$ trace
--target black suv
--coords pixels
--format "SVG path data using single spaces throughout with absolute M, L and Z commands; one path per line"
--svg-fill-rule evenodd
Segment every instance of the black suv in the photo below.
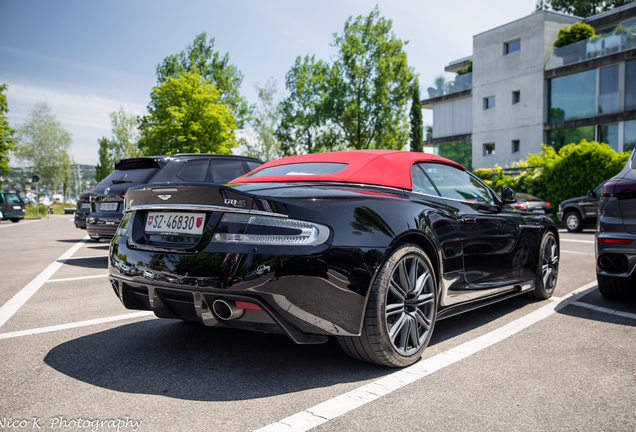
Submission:
M 582 231 L 587 223 L 596 223 L 598 217 L 599 201 L 601 189 L 605 181 L 592 190 L 588 191 L 588 195 L 565 200 L 559 204 L 557 215 L 558 219 L 564 222 L 566 229 L 571 232 L 578 232 Z
M 178 155 L 143 157 L 120 160 L 115 165 L 115 170 L 95 187 L 91 196 L 91 212 L 87 219 L 86 229 L 90 237 L 97 241 L 101 238 L 109 239 L 113 237 L 123 216 L 123 204 L 126 191 L 133 186 L 151 183 L 189 182 L 204 183 L 226 183 L 260 166 L 263 162 L 255 158 L 230 155 L 206 154 L 176 154 Z

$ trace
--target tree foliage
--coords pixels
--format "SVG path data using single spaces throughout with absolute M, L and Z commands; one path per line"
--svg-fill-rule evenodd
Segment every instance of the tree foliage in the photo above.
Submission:
M 72 141 L 71 134 L 64 129 L 47 103 L 42 101 L 30 108 L 26 121 L 18 127 L 17 138 L 17 143 L 15 154 L 18 159 L 32 166 L 34 171 L 39 174 L 44 185 L 56 186 L 62 183 L 67 183 L 70 176 L 70 161 L 69 152 Z
M 526 159 L 512 165 L 518 167 L 535 167 L 537 169 L 526 171 L 517 177 L 507 176 L 498 165 L 493 170 L 477 169 L 476 174 L 483 178 L 495 188 L 505 185 L 510 186 L 518 192 L 526 192 L 540 197 L 553 204 L 557 204 L 566 199 L 584 195 L 604 181 L 617 174 L 624 166 L 630 156 L 629 152 L 618 153 L 606 144 L 583 140 L 579 143 L 572 143 L 563 147 L 558 151 L 551 147 L 544 145 L 541 153 L 528 155 Z
M 148 107 L 149 114 L 143 118 L 140 127 L 142 135 L 139 144 L 145 154 L 208 153 L 231 153 L 231 148 L 236 146 L 236 139 L 233 132 L 236 126 L 234 118 L 227 105 L 221 101 L 219 91 L 199 74 L 188 72 L 183 72 L 176 77 L 168 77 L 166 81 L 153 88 L 151 94 L 151 101 Z
M 605 11 L 633 2 L 635 0 L 538 0 L 536 4 L 536 11 L 550 9 L 555 11 L 573 15 L 585 18 L 596 14 Z
M 111 144 L 110 140 L 103 136 L 99 141 L 99 152 L 98 150 L 99 161 L 95 168 L 95 181 L 98 183 L 110 174 L 114 169 L 114 163 L 113 159 L 111 155 Z
M 251 122 L 251 127 L 254 133 L 254 137 L 246 145 L 246 149 L 245 154 L 266 161 L 276 159 L 282 155 L 280 147 L 280 143 L 276 136 L 276 130 L 281 118 L 281 109 L 278 85 L 275 79 L 270 78 L 264 86 L 257 85 L 256 83 L 254 87 L 258 95 L 259 102 L 253 113 Z
M 137 116 L 133 113 L 126 112 L 122 105 L 119 108 L 109 114 L 113 136 L 110 141 L 112 161 L 116 161 L 120 159 L 136 157 L 140 155 L 137 144 L 139 139 L 138 122 Z
M 595 29 L 590 25 L 583 23 L 575 23 L 570 26 L 563 27 L 559 29 L 557 38 L 553 45 L 554 48 L 558 48 L 591 38 L 595 36 Z
M 9 86 L 6 84 L 0 84 L 0 173 L 6 172 L 10 170 L 9 163 L 9 152 L 15 149 L 16 142 L 15 135 L 16 131 L 10 127 L 6 115 L 9 111 L 8 105 L 6 97 L 3 93 Z
M 408 141 L 409 129 L 406 108 L 411 95 L 411 83 L 414 76 L 402 47 L 407 43 L 396 38 L 392 31 L 392 21 L 380 17 L 377 7 L 367 16 L 350 17 L 346 22 L 342 34 L 334 34 L 333 47 L 337 50 L 331 65 L 312 56 L 299 57 L 286 76 L 286 89 L 290 95 L 281 103 L 282 119 L 277 134 L 285 154 L 306 153 L 344 148 L 360 149 L 377 148 L 402 149 Z
M 411 124 L 410 135 L 410 151 L 423 152 L 423 131 L 422 108 L 419 91 L 419 83 L 416 78 L 412 87 L 412 94 L 413 94 L 410 113 L 410 120 Z
M 249 118 L 251 109 L 245 98 L 240 95 L 240 87 L 243 80 L 243 75 L 236 66 L 229 63 L 229 54 L 222 55 L 214 49 L 215 38 L 211 38 L 207 43 L 207 34 L 204 32 L 196 36 L 192 44 L 187 46 L 186 50 L 176 54 L 167 56 L 157 68 L 157 77 L 159 85 L 167 81 L 170 77 L 175 78 L 185 72 L 196 73 L 209 83 L 215 86 L 219 93 L 220 100 L 229 106 L 231 113 L 235 116 L 236 128 L 241 129 Z
M 307 56 L 303 58 L 298 56 L 294 65 L 286 75 L 286 88 L 289 96 L 280 103 L 281 119 L 276 135 L 281 144 L 281 150 L 284 155 L 302 154 L 333 150 L 339 138 L 332 125 L 326 117 L 324 102 L 328 88 L 328 82 L 330 71 L 329 65 L 320 60 L 316 61 L 314 56 Z
M 334 47 L 338 49 L 331 74 L 328 103 L 329 116 L 340 128 L 349 147 L 357 149 L 380 148 L 402 149 L 406 143 L 408 138 L 408 126 L 406 107 L 409 97 L 410 84 L 414 76 L 412 70 L 408 65 L 406 54 L 403 49 L 404 43 L 392 33 L 392 21 L 379 16 L 378 6 L 367 17 L 359 16 L 353 21 L 351 16 L 345 24 L 342 35 L 335 34 Z

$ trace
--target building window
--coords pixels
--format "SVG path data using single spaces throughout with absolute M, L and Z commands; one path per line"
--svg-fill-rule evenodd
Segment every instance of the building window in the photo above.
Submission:
M 486 143 L 488 144 L 483 144 L 483 152 L 484 156 L 488 156 L 495 155 L 495 143 Z
M 618 111 L 619 96 L 618 89 L 618 65 L 614 65 L 612 66 L 600 69 L 599 80 L 599 99 L 598 113 L 603 114 L 612 113 Z
M 549 132 L 549 137 L 548 141 L 552 147 L 554 147 L 557 151 L 567 144 L 575 143 L 579 143 L 584 139 L 588 141 L 595 141 L 595 126 L 591 125 L 575 128 L 553 130 Z
M 505 43 L 504 44 L 504 55 L 510 54 L 515 52 L 520 51 L 521 42 L 520 39 L 517 40 Z
M 549 122 L 553 123 L 562 121 L 592 117 L 596 116 L 596 69 L 590 70 L 552 79 L 550 80 L 549 101 Z
M 520 91 L 513 91 L 512 94 L 512 104 L 516 104 L 520 103 Z
M 484 98 L 483 107 L 484 105 L 484 110 L 494 108 L 495 106 L 495 96 L 491 96 L 491 97 Z
M 520 151 L 520 140 L 512 140 L 512 148 L 511 152 L 514 154 L 515 153 L 519 153 Z
M 603 143 L 609 144 L 613 150 L 618 151 L 618 124 L 612 124 L 608 125 L 598 125 L 598 142 Z
M 625 63 L 625 110 L 627 111 L 636 110 L 636 60 L 633 60 Z
M 624 122 L 624 142 L 623 151 L 632 151 L 636 146 L 636 120 L 632 120 Z

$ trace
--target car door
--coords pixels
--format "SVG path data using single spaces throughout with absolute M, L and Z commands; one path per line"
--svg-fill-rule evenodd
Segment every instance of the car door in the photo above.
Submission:
M 528 258 L 529 243 L 523 240 L 522 233 L 523 217 L 508 206 L 502 206 L 493 192 L 477 178 L 466 171 L 444 164 L 421 163 L 420 166 L 428 176 L 454 213 L 459 226 L 466 286 L 448 293 L 447 304 L 459 303 L 513 289 L 514 285 L 526 278 L 523 269 Z

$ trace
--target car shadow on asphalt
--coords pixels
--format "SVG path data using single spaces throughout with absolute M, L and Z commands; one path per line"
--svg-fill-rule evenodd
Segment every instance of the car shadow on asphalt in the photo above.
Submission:
M 346 356 L 333 339 L 323 345 L 295 345 L 286 336 L 220 328 L 209 328 L 199 325 L 170 320 L 150 320 L 121 326 L 66 342 L 51 349 L 44 360 L 47 365 L 64 374 L 92 385 L 120 392 L 157 395 L 188 400 L 207 401 L 224 401 L 247 400 L 297 392 L 309 389 L 327 387 L 342 383 L 370 380 L 392 373 L 394 369 L 358 362 Z
M 47 365 L 64 374 L 92 385 L 122 392 L 159 395 L 182 399 L 204 401 L 224 401 L 245 400 L 287 394 L 314 388 L 322 388 L 344 383 L 363 383 L 389 374 L 397 370 L 356 361 L 346 356 L 332 337 L 328 343 L 320 345 L 296 345 L 285 336 L 222 328 L 208 328 L 201 325 L 171 320 L 158 319 L 129 324 L 69 341 L 51 349 L 44 360 Z M 481 326 L 523 307 L 534 300 L 514 299 L 441 321 L 437 324 L 430 345 L 434 345 Z
M 570 316 L 603 322 L 636 327 L 636 321 L 632 318 L 623 316 L 605 311 L 599 311 L 578 305 L 570 305 L 558 311 L 559 313 Z M 597 289 L 577 300 L 578 302 L 615 311 L 636 314 L 636 299 L 620 299 L 608 298 L 601 295 Z
M 67 265 L 84 268 L 97 269 L 108 269 L 108 256 L 100 256 L 98 257 L 87 257 L 89 258 L 75 257 L 67 258 L 63 264 Z

